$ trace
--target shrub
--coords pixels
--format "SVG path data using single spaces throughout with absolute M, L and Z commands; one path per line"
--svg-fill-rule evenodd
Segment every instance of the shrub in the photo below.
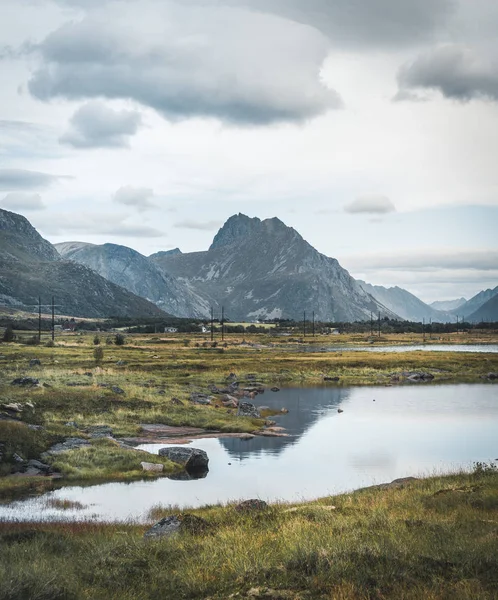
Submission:
M 28 345 L 32 346 L 39 345 L 40 341 L 37 335 L 33 335 L 33 336 L 26 339 L 24 341 L 25 344 Z
M 114 341 L 115 345 L 120 346 L 122 346 L 126 344 L 126 339 L 124 335 L 119 333 L 118 332 L 115 336 Z
M 112 345 L 114 342 L 113 338 L 110 336 L 109 335 L 106 339 L 106 344 L 108 345 Z
M 94 349 L 93 354 L 94 358 L 97 363 L 101 362 L 103 360 L 104 356 L 104 352 L 102 347 L 100 346 L 98 346 Z
M 52 348 L 56 347 L 55 346 L 55 343 L 53 339 L 52 341 L 51 339 L 45 343 L 45 347 Z
M 5 330 L 3 336 L 2 341 L 5 342 L 12 342 L 15 340 L 15 336 L 14 331 L 12 325 L 8 325 Z
M 93 339 L 93 344 L 97 346 L 100 345 L 101 341 L 100 337 L 97 333 Z

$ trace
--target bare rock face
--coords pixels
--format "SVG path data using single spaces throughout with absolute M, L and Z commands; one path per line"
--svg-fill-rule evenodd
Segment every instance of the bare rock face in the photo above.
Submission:
M 199 449 L 186 447 L 169 447 L 159 449 L 159 455 L 167 458 L 173 462 L 181 465 L 188 471 L 197 471 L 207 470 L 209 461 L 208 454 L 204 451 Z
M 335 259 L 322 255 L 301 237 L 299 233 L 276 218 L 263 220 L 239 214 L 231 217 L 219 231 L 208 251 L 175 255 L 156 254 L 150 257 L 162 270 L 185 281 L 200 295 L 213 300 L 215 304 L 223 305 L 232 320 L 249 320 L 279 318 L 283 317 L 302 319 L 303 310 L 313 306 L 317 319 L 342 321 L 370 319 L 371 312 L 385 316 L 396 316 L 363 289 Z

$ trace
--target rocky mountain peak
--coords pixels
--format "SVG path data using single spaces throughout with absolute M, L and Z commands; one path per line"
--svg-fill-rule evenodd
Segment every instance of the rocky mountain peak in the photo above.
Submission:
M 10 253 L 12 256 L 21 254 L 25 256 L 45 261 L 55 261 L 60 259 L 59 255 L 54 246 L 44 239 L 29 222 L 26 218 L 21 215 L 0 209 L 0 229 L 4 238 L 8 236 L 9 240 Z
M 245 238 L 250 237 L 255 240 L 262 236 L 291 235 L 298 235 L 296 231 L 289 227 L 276 217 L 263 220 L 256 217 L 252 218 L 240 213 L 229 218 L 216 235 L 209 250 L 229 246 L 240 243 Z

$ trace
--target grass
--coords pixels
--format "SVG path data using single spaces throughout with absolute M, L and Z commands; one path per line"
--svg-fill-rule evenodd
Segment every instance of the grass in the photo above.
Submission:
M 302 350 L 348 345 L 354 347 L 372 342 L 376 345 L 420 343 L 422 336 L 401 334 L 372 338 L 360 334 L 306 338 L 304 343 L 298 339 L 274 337 L 268 334 L 239 336 L 227 335 L 223 346 L 212 347 L 207 336 L 179 334 L 166 337 L 154 335 L 128 335 L 126 346 L 103 345 L 104 360 L 96 362 L 93 356 L 93 333 L 58 335 L 56 347 L 28 346 L 16 343 L 0 345 L 0 413 L 2 403 L 19 403 L 24 406 L 20 423 L 0 421 L 0 443 L 4 444 L 4 460 L 0 465 L 0 499 L 11 489 L 14 494 L 39 488 L 33 482 L 20 483 L 17 478 L 3 477 L 11 471 L 13 454 L 18 453 L 25 459 L 36 458 L 54 443 L 69 437 L 88 437 L 91 426 L 108 425 L 116 437 L 138 437 L 143 423 L 198 427 L 206 430 L 233 433 L 253 432 L 264 426 L 264 420 L 237 417 L 234 411 L 224 408 L 219 401 L 208 407 L 195 405 L 188 401 L 192 392 L 208 392 L 211 385 L 226 386 L 228 374 L 235 373 L 242 384 L 252 385 L 255 380 L 270 386 L 302 386 L 322 384 L 324 376 L 340 377 L 339 385 L 392 385 L 392 375 L 408 371 L 427 371 L 433 374 L 436 382 L 480 381 L 488 372 L 498 372 L 498 354 L 458 353 L 443 352 L 373 353 L 343 350 L 339 352 L 306 352 Z M 121 477 L 136 477 L 138 469 L 136 461 L 129 466 L 130 456 L 120 456 L 124 451 L 108 445 L 92 445 L 92 449 L 77 455 L 83 462 L 80 466 L 60 457 L 55 465 L 67 478 L 116 478 L 121 468 Z M 485 337 L 452 334 L 436 341 L 448 343 L 496 342 L 498 335 L 488 333 Z M 25 376 L 39 378 L 40 386 L 21 388 L 9 384 L 13 379 Z M 29 369 L 29 361 L 38 357 L 42 366 Z M 41 426 L 40 432 L 30 429 L 26 424 Z M 179 398 L 184 405 L 172 404 L 171 398 Z M 76 422 L 77 428 L 67 426 L 67 422 Z M 29 401 L 35 408 L 25 405 Z
M 373 488 L 297 506 L 274 505 L 263 511 L 240 513 L 231 506 L 212 506 L 192 512 L 205 520 L 207 525 L 198 531 L 187 531 L 167 540 L 145 541 L 142 536 L 147 527 L 131 524 L 64 523 L 55 524 L 0 523 L 0 600 L 106 599 L 110 600 L 263 598 L 305 600 L 315 598 L 346 600 L 444 600 L 491 600 L 498 595 L 498 474 L 493 467 L 482 465 L 470 474 L 458 474 L 415 481 L 403 487 Z M 155 509 L 154 518 L 171 514 L 171 510 Z

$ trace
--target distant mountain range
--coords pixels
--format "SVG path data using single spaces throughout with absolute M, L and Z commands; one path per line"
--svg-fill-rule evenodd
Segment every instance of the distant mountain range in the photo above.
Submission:
M 23 216 L 0 209 L 0 304 L 32 310 L 41 295 L 43 303 L 48 303 L 55 296 L 59 312 L 66 315 L 85 317 L 134 316 L 160 316 L 165 314 L 156 305 L 118 286 L 101 276 L 93 270 L 71 261 L 62 260 L 54 246 L 42 238 Z
M 337 321 L 369 320 L 371 315 L 415 321 L 456 321 L 456 315 L 478 319 L 478 311 L 498 295 L 498 288 L 484 291 L 468 301 L 464 299 L 427 305 L 411 293 L 398 287 L 386 288 L 355 280 L 337 261 L 318 252 L 295 231 L 277 218 L 262 220 L 239 214 L 230 218 L 219 231 L 208 251 L 183 254 L 178 248 L 147 257 L 128 247 L 112 244 L 97 245 L 80 242 L 65 242 L 54 246 L 42 238 L 24 217 L 0 209 L 0 304 L 33 306 L 40 294 L 47 298 L 54 295 L 66 314 L 94 317 L 119 316 L 160 316 L 166 313 L 181 317 L 206 318 L 213 307 L 217 316 L 224 305 L 227 317 L 233 321 L 284 318 L 302 319 L 305 310 L 309 319 L 314 311 L 316 320 Z M 495 309 L 492 303 L 486 310 L 488 320 Z
M 430 305 L 433 309 L 445 312 L 447 311 L 451 311 L 458 308 L 468 301 L 463 297 L 458 299 L 446 301 L 436 301 L 431 303 Z

